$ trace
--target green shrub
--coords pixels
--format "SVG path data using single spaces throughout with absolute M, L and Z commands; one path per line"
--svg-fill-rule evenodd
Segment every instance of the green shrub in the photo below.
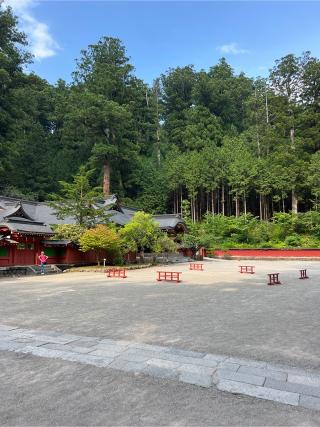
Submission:
M 293 247 L 299 247 L 301 244 L 301 240 L 299 235 L 295 234 L 293 235 L 287 236 L 285 240 L 285 244 L 288 246 Z

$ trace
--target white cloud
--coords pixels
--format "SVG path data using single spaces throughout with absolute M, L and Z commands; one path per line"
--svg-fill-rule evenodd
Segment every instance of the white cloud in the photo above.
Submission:
M 249 50 L 240 48 L 239 47 L 237 43 L 229 43 L 231 44 L 227 44 L 217 47 L 217 50 L 224 54 L 235 54 L 233 55 L 242 54 L 248 54 L 249 52 Z
M 14 12 L 19 18 L 21 28 L 28 36 L 30 44 L 30 49 L 36 60 L 39 60 L 53 56 L 57 53 L 59 46 L 51 34 L 48 25 L 39 21 L 35 18 L 32 10 L 37 4 L 35 0 L 4 0 L 4 5 L 11 6 Z

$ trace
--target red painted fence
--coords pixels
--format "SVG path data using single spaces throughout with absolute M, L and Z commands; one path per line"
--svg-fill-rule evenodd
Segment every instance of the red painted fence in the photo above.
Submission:
M 289 257 L 297 258 L 301 257 L 310 258 L 320 258 L 320 249 L 265 249 L 238 249 L 220 250 L 206 251 L 206 255 L 213 255 L 219 257 L 227 256 L 236 257 L 261 258 L 265 257 L 282 258 L 291 258 Z

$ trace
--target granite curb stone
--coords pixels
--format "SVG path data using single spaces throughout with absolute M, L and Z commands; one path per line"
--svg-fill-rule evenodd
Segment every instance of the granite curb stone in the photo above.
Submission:
M 159 378 L 171 379 L 201 387 L 209 388 L 216 386 L 218 390 L 236 394 L 240 394 L 320 411 L 320 373 L 309 372 L 301 369 L 289 367 L 272 365 L 266 362 L 200 352 L 128 341 L 60 333 L 60 332 L 32 330 L 4 325 L 0 325 L 0 351 L 8 351 L 42 357 L 62 360 L 96 366 L 101 368 L 114 369 L 132 373 L 136 375 L 143 374 Z

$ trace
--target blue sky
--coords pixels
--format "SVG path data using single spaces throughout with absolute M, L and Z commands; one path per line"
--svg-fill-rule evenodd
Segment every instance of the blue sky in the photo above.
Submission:
M 225 56 L 236 72 L 243 71 L 250 76 L 265 75 L 276 59 L 289 53 L 301 54 L 305 50 L 310 50 L 314 56 L 320 57 L 320 1 L 276 1 L 219 1 L 175 1 L 85 1 L 5 0 L 5 4 L 9 2 L 20 18 L 22 27 L 29 35 L 36 58 L 34 63 L 30 68 L 53 84 L 60 78 L 70 81 L 72 72 L 75 67 L 75 59 L 79 57 L 80 51 L 89 44 L 94 43 L 103 35 L 118 37 L 123 41 L 138 76 L 149 83 L 170 67 L 194 64 L 196 69 L 207 69 L 216 63 L 221 56 Z

